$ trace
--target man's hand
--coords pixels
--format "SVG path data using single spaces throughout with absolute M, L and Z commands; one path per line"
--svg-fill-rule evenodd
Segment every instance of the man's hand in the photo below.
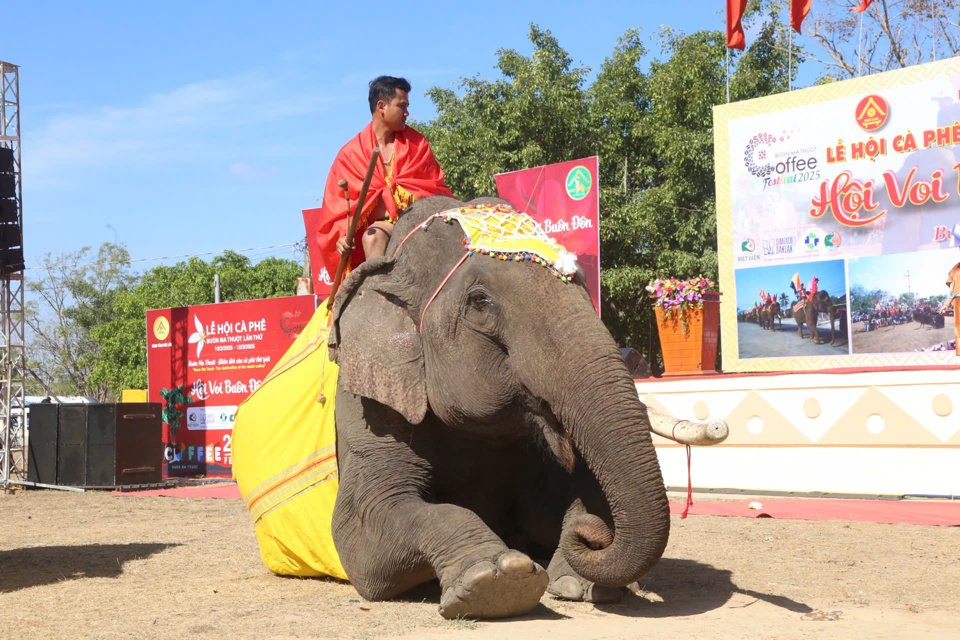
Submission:
M 352 245 L 347 242 L 346 236 L 341 236 L 336 243 L 336 249 L 339 255 L 343 255 L 351 249 L 352 249 Z

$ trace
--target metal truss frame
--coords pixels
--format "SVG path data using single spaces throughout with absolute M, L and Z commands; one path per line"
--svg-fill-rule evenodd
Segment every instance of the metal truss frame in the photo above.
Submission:
M 27 467 L 25 433 L 25 378 L 26 372 L 25 349 L 24 281 L 22 272 L 0 276 L 0 475 L 3 490 L 7 490 L 10 484 L 21 484 L 27 480 Z M 22 231 L 22 186 L 19 93 L 19 71 L 18 66 L 0 60 L 0 146 L 13 149 L 16 191 L 17 223 Z

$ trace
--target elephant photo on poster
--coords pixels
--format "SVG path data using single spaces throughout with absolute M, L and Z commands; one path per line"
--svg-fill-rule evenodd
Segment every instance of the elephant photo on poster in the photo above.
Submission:
M 738 352 L 740 358 L 759 358 L 838 355 L 849 355 L 848 318 L 846 309 L 847 289 L 844 260 L 837 259 L 822 261 L 776 265 L 737 270 L 735 277 L 736 288 Z
M 951 290 L 946 284 L 947 274 L 960 259 L 960 252 L 955 247 L 937 250 L 905 253 L 862 258 L 849 260 L 851 328 L 852 350 L 855 354 L 878 353 L 899 353 L 955 350 L 953 308 L 940 312 Z

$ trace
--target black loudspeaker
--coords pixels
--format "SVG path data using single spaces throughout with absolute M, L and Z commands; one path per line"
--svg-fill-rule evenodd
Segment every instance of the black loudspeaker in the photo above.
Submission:
M 0 198 L 16 198 L 16 184 L 15 175 L 8 173 L 0 173 Z
M 163 450 L 162 433 L 162 403 L 118 403 L 116 411 L 115 476 L 117 485 L 159 483 L 161 479 L 161 470 Z
M 0 147 L 0 172 L 7 172 L 12 173 L 14 170 L 14 156 L 13 149 L 5 147 Z
M 29 430 L 28 451 L 28 481 L 43 484 L 55 485 L 57 480 L 58 426 L 58 411 L 59 405 L 47 403 L 27 406 Z
M 18 272 L 23 271 L 25 265 L 23 257 L 23 251 L 22 247 L 6 248 L 0 247 L 0 275 L 7 275 Z
M 0 248 L 10 248 L 22 246 L 22 233 L 19 225 L 15 224 L 0 224 Z
M 57 473 L 57 485 L 96 487 L 109 487 L 136 484 L 158 483 L 161 479 L 162 445 L 161 403 L 120 403 L 116 404 L 60 404 Z
M 85 404 L 61 404 L 59 413 L 57 481 L 57 485 L 81 486 L 85 484 L 86 469 L 87 413 Z
M 0 198 L 0 224 L 15 224 L 18 222 L 16 201 L 12 199 L 8 199 Z

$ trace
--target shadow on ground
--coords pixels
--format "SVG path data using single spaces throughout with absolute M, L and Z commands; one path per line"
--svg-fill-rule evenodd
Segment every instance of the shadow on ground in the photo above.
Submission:
M 177 543 L 132 543 L 126 544 L 31 547 L 4 551 L 0 551 L 0 594 L 67 580 L 101 577 L 117 577 L 123 573 L 123 565 L 128 561 L 146 558 L 168 548 L 181 546 Z
M 656 618 L 663 617 L 677 617 L 697 615 L 722 607 L 735 593 L 761 600 L 795 613 L 808 613 L 814 610 L 807 605 L 782 596 L 742 589 L 732 582 L 730 571 L 686 559 L 663 558 L 649 574 L 639 581 L 644 591 L 656 593 L 664 602 L 652 602 L 642 597 L 630 595 L 620 603 L 607 605 L 597 604 L 596 608 L 605 612 L 628 616 Z

